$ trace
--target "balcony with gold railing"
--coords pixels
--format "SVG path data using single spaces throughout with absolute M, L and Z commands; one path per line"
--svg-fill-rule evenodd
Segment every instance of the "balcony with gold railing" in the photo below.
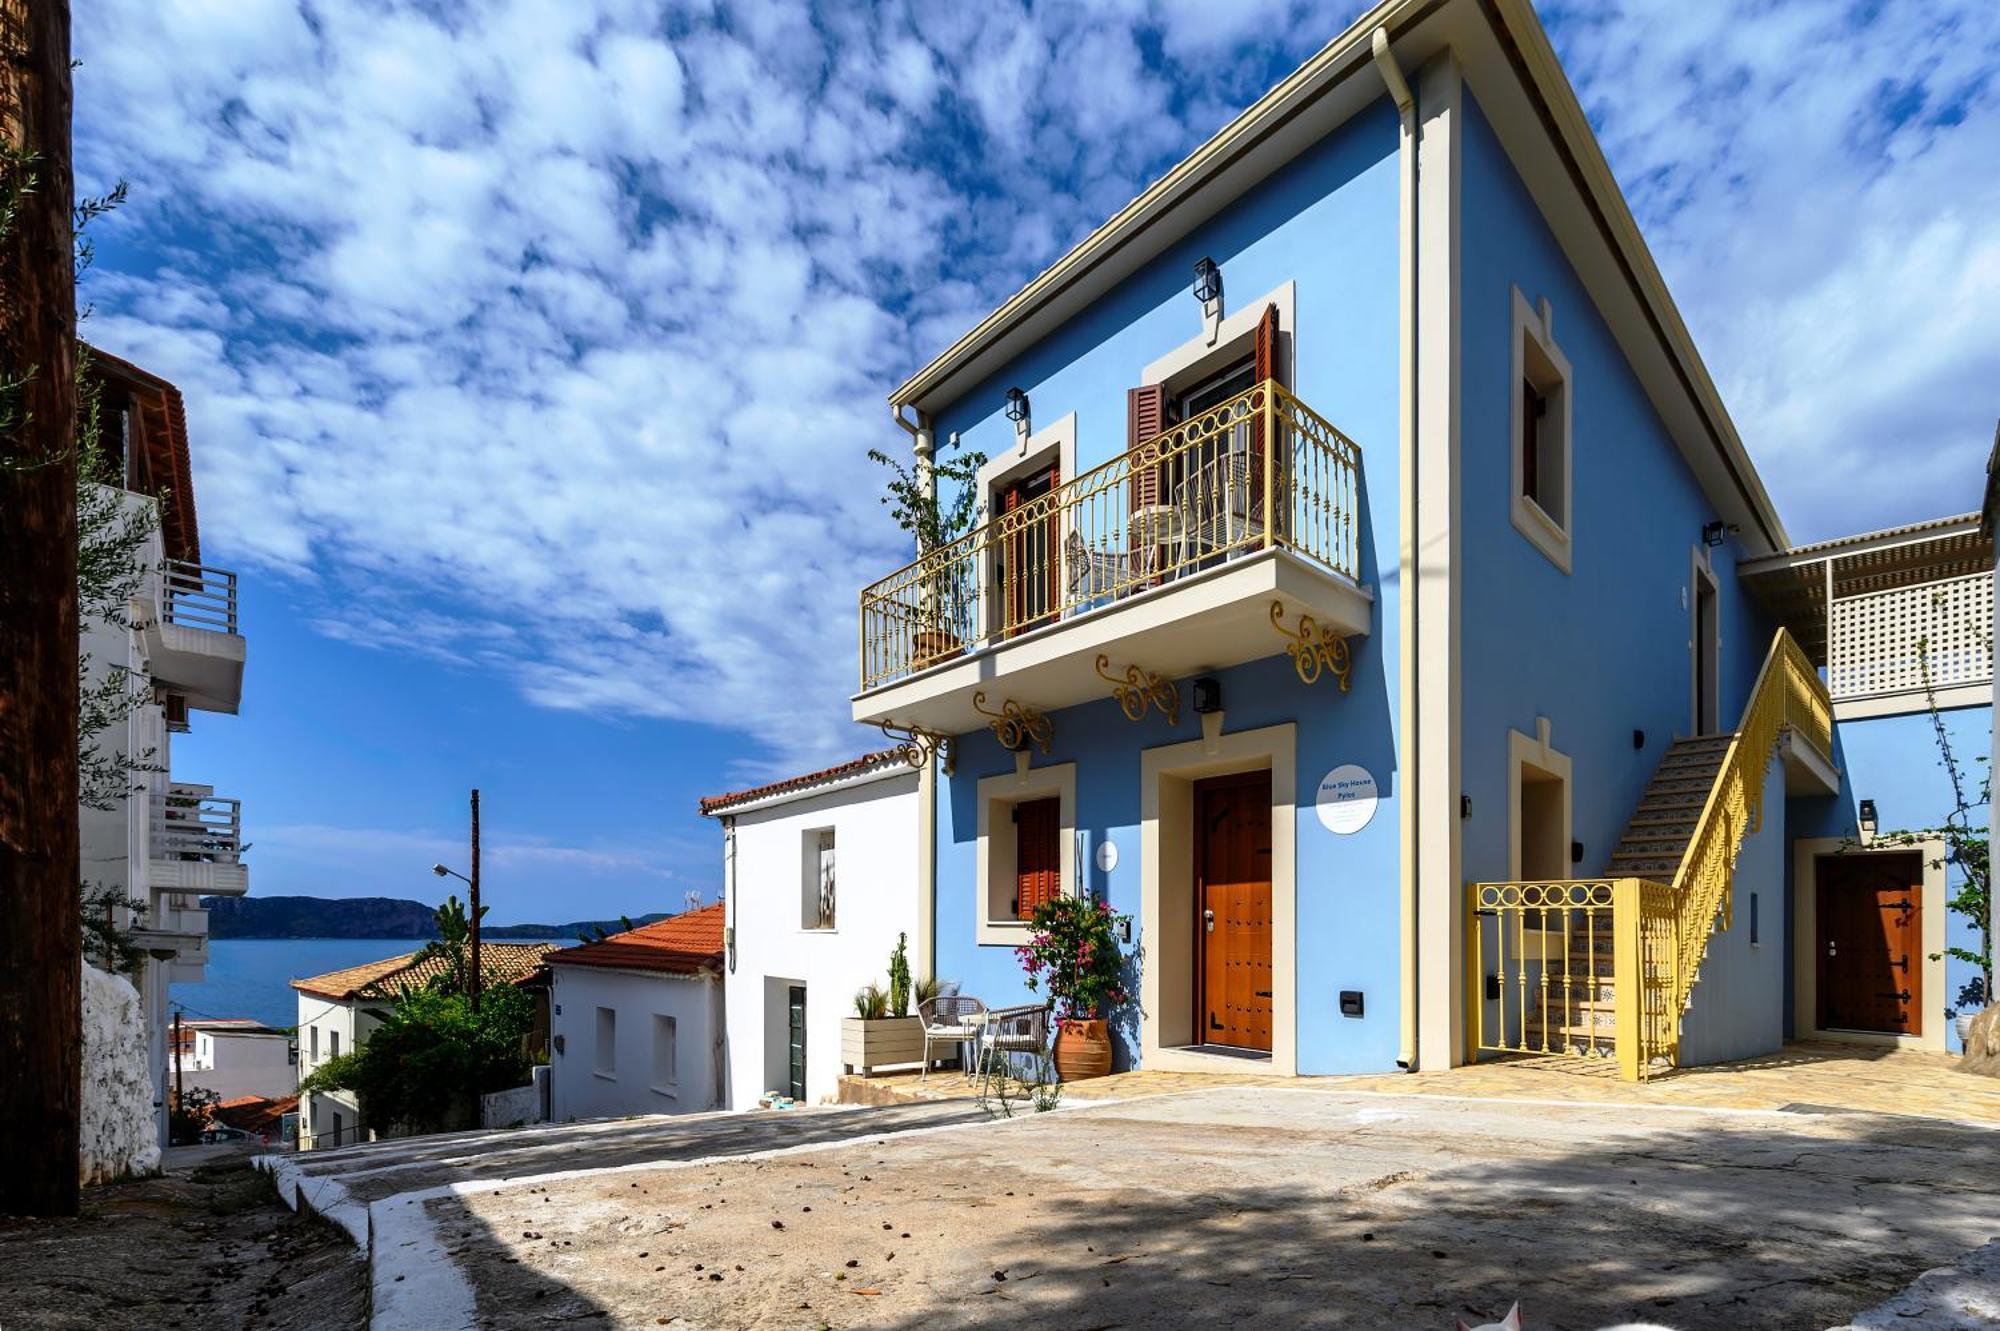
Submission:
M 920 726 L 949 735 L 985 723 L 973 700 L 982 691 L 1046 710 L 1105 696 L 1131 666 L 1162 680 L 1339 640 L 1368 632 L 1373 598 L 1359 580 L 1360 448 L 1273 379 L 1266 380 L 980 526 L 866 588 L 860 595 L 858 720 Z

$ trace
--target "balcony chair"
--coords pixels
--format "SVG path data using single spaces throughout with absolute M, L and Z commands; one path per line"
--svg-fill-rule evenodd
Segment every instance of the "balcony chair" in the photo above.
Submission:
M 922 1022 L 924 1034 L 924 1063 L 919 1082 L 926 1080 L 933 1061 L 932 1046 L 936 1044 L 964 1046 L 974 1044 L 980 1039 L 988 1020 L 988 1009 L 981 1000 L 971 996 L 941 994 L 918 1004 L 918 1015 Z M 961 1053 L 961 1068 L 965 1060 Z
M 1234 446 L 1205 461 L 1174 488 L 1174 506 L 1180 515 L 1180 548 L 1176 564 L 1185 565 L 1256 541 L 1263 533 L 1261 498 L 1255 494 L 1258 475 L 1255 456 L 1245 447 Z

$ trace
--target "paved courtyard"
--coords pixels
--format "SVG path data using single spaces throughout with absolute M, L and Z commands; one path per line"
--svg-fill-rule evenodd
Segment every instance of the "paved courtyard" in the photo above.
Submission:
M 2000 1235 L 2000 1134 L 1978 1126 L 1814 1108 L 1782 1112 L 1512 1102 L 1241 1086 L 1105 1101 L 997 1123 L 952 1117 L 960 1104 L 751 1117 L 776 1148 L 724 1159 L 624 1160 L 602 1173 L 569 1128 L 569 1169 L 510 1180 L 475 1177 L 382 1196 L 371 1205 L 376 1326 L 1183 1328 L 1222 1325 L 1425 1328 L 1495 1318 L 1518 1298 L 1533 1331 L 1647 1319 L 1678 1328 L 1839 1327 L 1897 1297 L 1925 1271 L 1962 1262 Z M 1947 1276 L 1927 1318 L 1878 1313 L 1866 1326 L 2000 1327 L 2000 1299 L 1989 1276 Z

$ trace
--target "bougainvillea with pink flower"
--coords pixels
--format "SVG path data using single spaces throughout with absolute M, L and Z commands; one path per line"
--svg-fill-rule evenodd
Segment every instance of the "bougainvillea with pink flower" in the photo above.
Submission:
M 1128 918 L 1115 914 L 1107 904 L 1064 895 L 1049 899 L 1037 906 L 1031 918 L 1029 941 L 1015 949 L 1031 989 L 1044 991 L 1059 1020 L 1085 1020 L 1101 1017 L 1105 1004 L 1122 1005 L 1128 997 L 1121 980 L 1123 963 L 1117 938 L 1118 926 Z

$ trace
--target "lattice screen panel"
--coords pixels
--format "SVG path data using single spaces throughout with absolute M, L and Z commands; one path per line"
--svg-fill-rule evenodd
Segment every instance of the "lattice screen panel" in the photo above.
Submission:
M 1991 682 L 1995 594 L 1991 572 L 1834 600 L 1829 632 L 1828 683 L 1833 699 L 1906 692 L 1921 693 L 1925 684 L 1919 642 L 1926 643 L 1931 683 L 1938 689 Z

